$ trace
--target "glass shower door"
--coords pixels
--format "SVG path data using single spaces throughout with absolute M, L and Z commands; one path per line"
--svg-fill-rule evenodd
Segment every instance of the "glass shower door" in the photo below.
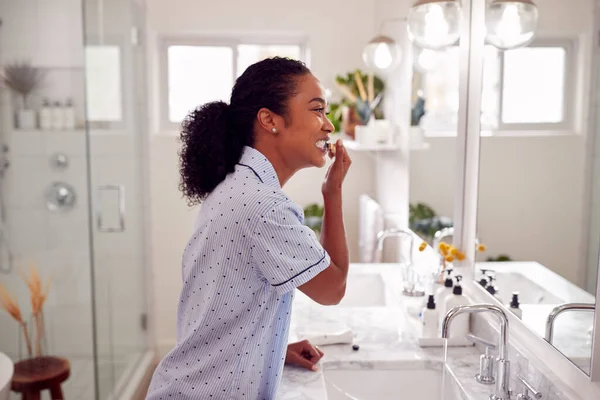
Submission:
M 97 372 L 99 399 L 105 399 L 111 394 L 118 397 L 128 386 L 132 374 L 138 366 L 147 349 L 145 288 L 144 223 L 143 166 L 145 143 L 144 49 L 139 40 L 142 35 L 144 16 L 143 7 L 138 1 L 106 0 L 84 0 L 84 37 L 85 43 L 88 152 L 92 209 L 93 269 L 96 324 Z

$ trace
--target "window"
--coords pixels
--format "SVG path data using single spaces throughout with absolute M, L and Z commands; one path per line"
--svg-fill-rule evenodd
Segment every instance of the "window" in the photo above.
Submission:
M 565 118 L 566 58 L 566 49 L 562 47 L 528 47 L 506 52 L 503 59 L 504 65 L 502 83 L 502 109 L 501 118 L 502 124 L 554 124 L 563 122 Z
M 301 41 L 293 43 L 266 43 L 238 42 L 217 40 L 199 41 L 173 40 L 164 41 L 161 53 L 163 70 L 162 89 L 163 108 L 162 127 L 168 129 L 176 128 L 189 112 L 198 106 L 207 102 L 219 100 L 229 101 L 230 92 L 235 81 L 250 65 L 263 59 L 274 56 L 282 56 L 301 60 L 305 60 L 305 48 Z
M 194 107 L 207 102 L 228 99 L 233 83 L 233 67 L 232 63 L 233 55 L 232 49 L 228 47 L 196 46 L 181 46 L 176 45 L 168 47 L 168 82 L 169 122 L 180 122 Z
M 484 60 L 483 85 L 481 103 L 481 131 L 565 131 L 574 129 L 571 113 L 575 97 L 575 86 L 572 82 L 574 67 L 573 51 L 576 44 L 571 40 L 540 40 L 525 48 L 502 52 L 490 45 L 486 45 L 484 51 Z M 420 81 L 420 88 L 426 101 L 426 112 L 421 125 L 430 136 L 456 131 L 458 110 L 459 47 L 452 47 L 441 52 L 423 51 L 417 52 L 415 69 Z
M 97 45 L 87 45 L 85 49 L 85 60 L 86 108 L 87 118 L 91 125 L 95 126 L 99 123 L 117 123 L 123 121 L 121 62 L 121 49 L 119 46 L 105 45 L 101 46 Z

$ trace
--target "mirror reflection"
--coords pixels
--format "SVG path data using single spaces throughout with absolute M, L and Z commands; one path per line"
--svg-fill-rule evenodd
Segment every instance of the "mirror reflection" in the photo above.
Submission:
M 594 46 L 594 0 L 578 0 L 571 2 L 549 0 L 538 4 L 539 18 L 536 34 L 524 47 L 506 46 L 504 51 L 490 44 L 485 47 L 483 74 L 477 236 L 486 246 L 486 252 L 477 254 L 475 280 L 500 302 L 521 318 L 530 329 L 543 337 L 589 375 L 600 237 L 600 152 L 600 126 L 596 123 L 597 103 L 598 50 Z

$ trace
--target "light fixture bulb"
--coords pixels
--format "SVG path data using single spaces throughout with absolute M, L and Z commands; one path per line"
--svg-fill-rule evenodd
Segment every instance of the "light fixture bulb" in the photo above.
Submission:
M 455 0 L 418 0 L 410 10 L 407 19 L 407 27 L 410 40 L 416 45 L 424 49 L 437 50 L 443 49 L 456 43 L 460 36 L 461 7 L 459 2 Z
M 379 35 L 371 40 L 365 47 L 362 55 L 363 61 L 369 69 L 383 71 L 390 70 L 398 64 L 401 58 L 401 48 L 393 39 L 387 36 Z
M 525 46 L 533 40 L 538 22 L 538 7 L 530 0 L 494 0 L 488 7 L 486 14 L 486 41 L 499 49 L 504 50 L 514 49 Z

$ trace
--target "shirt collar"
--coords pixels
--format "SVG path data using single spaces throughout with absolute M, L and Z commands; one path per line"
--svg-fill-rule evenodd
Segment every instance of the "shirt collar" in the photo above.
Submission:
M 278 189 L 281 189 L 280 183 L 274 167 L 266 157 L 260 152 L 254 148 L 247 146 L 245 146 L 238 164 L 250 168 L 259 179 L 262 182 Z

